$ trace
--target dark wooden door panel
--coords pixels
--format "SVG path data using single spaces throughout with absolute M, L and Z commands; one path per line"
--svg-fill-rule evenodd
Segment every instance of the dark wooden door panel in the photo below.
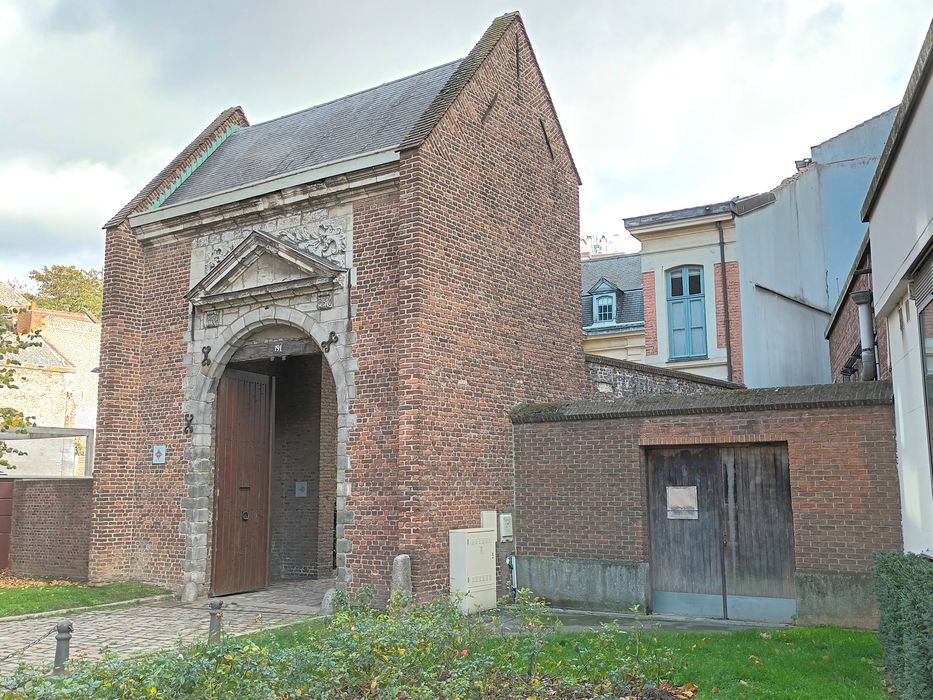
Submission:
M 668 448 L 649 451 L 649 488 L 650 566 L 653 591 L 721 595 L 720 523 L 717 502 L 719 496 L 718 451 L 714 448 Z M 668 519 L 667 487 L 695 486 L 697 490 L 697 519 Z
M 224 373 L 218 386 L 217 403 L 217 430 L 214 541 L 212 576 L 212 594 L 219 595 L 262 589 L 268 585 L 269 567 L 272 427 L 274 420 L 274 379 L 264 375 L 228 369 Z
M 728 532 L 725 551 L 728 595 L 786 598 L 795 598 L 794 571 L 794 542 L 788 461 L 786 447 L 779 445 L 751 445 L 723 449 L 723 462 L 726 491 L 725 507 Z

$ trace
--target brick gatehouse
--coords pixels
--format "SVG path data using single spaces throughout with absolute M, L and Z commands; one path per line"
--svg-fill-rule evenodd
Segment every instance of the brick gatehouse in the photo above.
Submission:
M 166 585 L 186 598 L 260 586 L 278 578 L 329 576 L 352 588 L 368 583 L 384 594 L 393 556 L 411 554 L 414 591 L 423 598 L 447 587 L 447 529 L 478 526 L 480 509 L 512 509 L 512 447 L 508 409 L 515 404 L 578 395 L 584 391 L 585 375 L 575 298 L 579 288 L 579 178 L 521 19 L 516 12 L 496 19 L 466 58 L 272 121 L 251 126 L 239 106 L 223 112 L 107 224 L 99 422 L 89 573 L 94 583 L 133 578 Z

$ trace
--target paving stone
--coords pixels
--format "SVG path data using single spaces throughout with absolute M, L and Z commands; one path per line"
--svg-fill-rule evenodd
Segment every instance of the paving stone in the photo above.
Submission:
M 74 630 L 71 645 L 71 659 L 97 657 L 103 647 L 124 656 L 170 648 L 180 641 L 188 644 L 206 640 L 209 622 L 209 604 L 207 598 L 192 602 L 160 601 L 127 608 L 97 610 L 28 620 L 0 621 L 0 657 L 24 647 L 41 636 L 63 618 L 73 620 Z M 266 590 L 223 597 L 223 628 L 225 633 L 235 635 L 244 634 L 318 615 L 325 592 L 334 587 L 334 578 L 276 583 Z M 53 634 L 21 654 L 0 663 L 0 677 L 12 671 L 21 663 L 50 666 L 55 652 L 55 639 Z

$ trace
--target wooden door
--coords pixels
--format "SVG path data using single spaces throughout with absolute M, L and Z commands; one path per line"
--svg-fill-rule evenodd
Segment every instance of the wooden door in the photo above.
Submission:
M 780 621 L 790 620 L 796 611 L 794 574 L 795 566 L 789 466 L 786 447 L 781 445 L 748 445 L 721 448 L 725 494 L 723 505 L 727 531 L 724 538 L 724 557 L 729 618 Z
M 0 478 L 0 570 L 9 569 L 11 562 L 12 532 L 12 518 L 14 483 L 12 479 Z
M 721 497 L 720 471 L 718 467 L 718 450 L 714 447 L 656 449 L 649 452 L 649 477 L 648 482 L 652 607 L 655 612 L 713 617 L 722 617 L 722 597 L 721 522 L 717 504 Z M 696 504 L 696 511 L 669 512 L 668 501 L 672 490 L 688 489 L 679 493 Z
M 274 415 L 274 379 L 268 376 L 236 370 L 226 369 L 218 385 L 216 420 L 217 430 L 213 555 L 211 590 L 213 595 L 223 595 L 262 589 L 268 586 L 270 565 L 270 512 L 271 474 Z
M 654 612 L 768 621 L 790 621 L 796 611 L 794 579 L 794 545 L 789 472 L 786 445 L 742 445 L 737 446 L 654 449 L 648 453 L 648 481 L 651 581 Z

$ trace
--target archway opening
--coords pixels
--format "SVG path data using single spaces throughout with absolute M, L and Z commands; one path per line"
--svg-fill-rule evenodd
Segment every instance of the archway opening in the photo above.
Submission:
M 306 337 L 297 337 L 294 330 L 281 327 L 265 329 L 247 339 L 226 365 L 218 386 L 215 460 L 216 478 L 211 588 L 214 596 L 260 589 L 276 582 L 333 578 L 336 559 L 337 400 L 333 375 L 318 346 Z

